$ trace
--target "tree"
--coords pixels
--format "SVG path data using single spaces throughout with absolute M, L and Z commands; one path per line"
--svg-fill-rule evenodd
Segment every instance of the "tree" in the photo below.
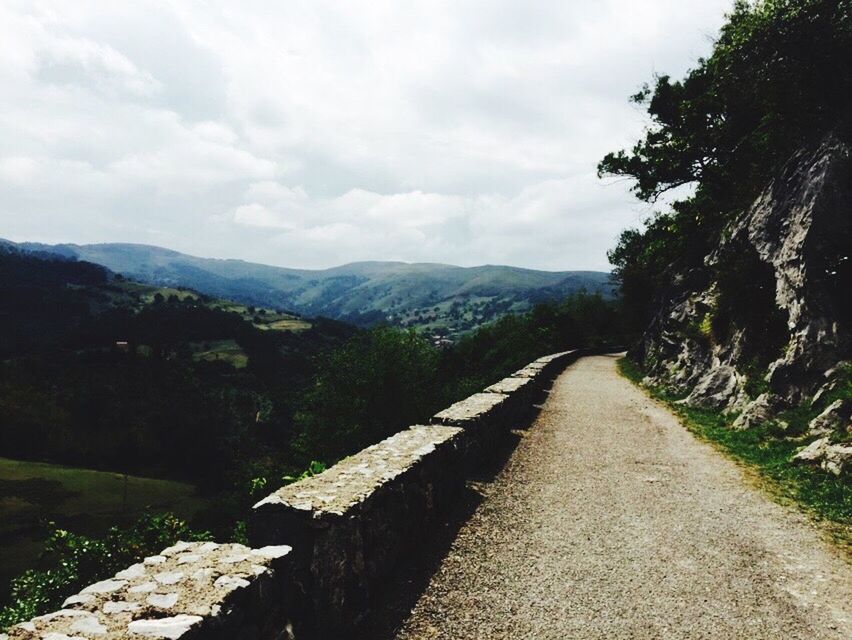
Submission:
M 709 58 L 699 60 L 697 66 L 678 82 L 663 74 L 631 98 L 646 107 L 651 121 L 644 137 L 630 149 L 607 154 L 597 167 L 600 176 L 628 177 L 638 198 L 652 202 L 665 192 L 687 184 L 695 187 L 691 196 L 674 203 L 670 211 L 649 221 L 643 230 L 626 230 L 609 256 L 621 285 L 626 304 L 647 318 L 650 299 L 666 280 L 665 270 L 674 263 L 683 269 L 698 265 L 716 244 L 726 224 L 753 201 L 782 163 L 799 147 L 816 142 L 830 130 L 849 137 L 852 75 L 847 71 L 852 63 L 852 4 L 847 0 L 741 0 L 736 3 Z
M 753 3 L 738 0 L 708 60 L 701 59 L 682 81 L 673 81 L 665 74 L 656 78 L 653 89 L 646 84 L 631 100 L 646 106 L 652 121 L 644 139 L 636 143 L 629 153 L 624 150 L 608 154 L 599 165 L 599 174 L 631 177 L 634 181 L 634 192 L 642 199 L 652 201 L 666 191 L 692 182 L 718 196 L 727 195 L 735 206 L 738 191 L 729 179 L 736 176 L 736 183 L 764 183 L 776 164 L 786 159 L 793 150 L 819 133 L 835 126 L 848 112 L 852 81 L 845 70 L 852 59 L 852 6 L 847 0 L 764 0 Z
M 428 417 L 440 402 L 437 386 L 438 351 L 412 330 L 403 330 L 381 326 L 357 335 L 341 347 L 326 354 L 320 363 L 314 385 L 307 393 L 303 407 L 297 414 L 296 423 L 299 434 L 295 445 L 298 452 L 306 461 L 317 459 L 332 462 Z

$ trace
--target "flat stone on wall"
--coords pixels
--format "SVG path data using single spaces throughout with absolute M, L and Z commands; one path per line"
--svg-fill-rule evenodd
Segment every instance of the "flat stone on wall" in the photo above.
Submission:
M 484 389 L 484 393 L 496 393 L 507 394 L 519 393 L 523 394 L 531 385 L 531 379 L 524 377 L 509 377 L 503 379 L 496 383 Z
M 552 377 L 558 374 L 572 359 L 576 359 L 579 352 L 578 350 L 569 350 L 548 355 L 540 358 L 531 363 L 531 366 L 544 365 L 543 371 L 546 376 Z
M 533 362 L 511 374 L 512 377 L 522 377 L 536 379 L 542 375 L 546 367 L 546 363 L 541 363 Z
M 530 363 L 512 374 L 511 377 L 532 379 L 538 390 L 543 389 L 547 383 L 553 379 L 565 366 L 579 355 L 581 351 L 575 350 L 556 353 L 542 357 Z
M 211 542 L 179 542 L 160 553 L 117 573 L 114 577 L 93 584 L 65 600 L 62 609 L 12 627 L 8 633 L 9 640 L 105 640 L 157 638 L 164 639 L 270 639 L 287 638 L 288 616 L 287 588 L 290 546 L 275 546 L 253 549 L 237 544 L 218 544 Z
M 563 359 L 572 354 L 577 353 L 577 350 L 568 350 L 564 351 L 555 353 L 540 357 L 534 362 L 542 362 L 547 363 L 557 361 Z
M 294 547 L 297 576 L 312 600 L 313 618 L 308 624 L 319 637 L 337 638 L 343 630 L 352 628 L 367 612 L 375 592 L 403 554 L 424 535 L 438 510 L 448 505 L 463 486 L 466 437 L 463 429 L 431 425 L 412 427 L 341 461 L 323 473 L 281 488 L 256 505 L 250 527 L 250 538 L 254 544 L 290 544 Z
M 539 358 L 534 361 L 536 363 L 541 363 L 548 364 L 559 363 L 565 360 L 566 357 L 575 351 L 564 351 L 556 353 L 547 355 Z
M 431 421 L 436 424 L 465 427 L 476 426 L 499 419 L 501 412 L 506 410 L 508 397 L 506 394 L 488 393 L 483 393 L 474 394 L 456 403 L 436 414 Z
M 535 411 L 535 406 L 540 399 L 539 394 L 540 390 L 532 378 L 518 377 L 508 377 L 484 389 L 484 393 L 501 394 L 506 396 L 506 410 L 503 417 L 504 424 L 514 429 L 527 427 L 532 421 Z

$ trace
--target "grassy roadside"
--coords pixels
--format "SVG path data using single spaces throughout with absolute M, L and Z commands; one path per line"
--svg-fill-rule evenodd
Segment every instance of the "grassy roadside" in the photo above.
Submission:
M 651 397 L 662 402 L 678 415 L 689 430 L 710 443 L 743 466 L 752 480 L 771 495 L 777 502 L 800 507 L 817 522 L 843 551 L 852 557 L 852 480 L 848 476 L 840 478 L 813 468 L 790 464 L 790 458 L 803 443 L 774 436 L 768 426 L 739 431 L 728 428 L 732 419 L 714 410 L 691 407 L 676 403 L 682 396 L 675 395 L 660 387 L 642 384 L 643 374 L 635 364 L 626 358 L 622 358 L 617 362 L 620 373 L 646 391 Z

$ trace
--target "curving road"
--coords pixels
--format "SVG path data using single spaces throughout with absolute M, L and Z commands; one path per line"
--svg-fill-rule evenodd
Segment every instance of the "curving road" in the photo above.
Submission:
M 485 498 L 463 526 L 395 636 L 399 639 L 553 639 L 774 638 L 793 639 L 852 638 L 852 569 L 838 552 L 825 543 L 801 514 L 776 504 L 749 485 L 736 465 L 688 433 L 672 414 L 618 375 L 614 356 L 582 358 L 559 377 L 537 421 L 524 435 L 502 472 L 483 488 Z

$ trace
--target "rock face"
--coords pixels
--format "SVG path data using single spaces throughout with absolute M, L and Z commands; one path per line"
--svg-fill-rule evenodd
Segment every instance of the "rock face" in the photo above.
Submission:
M 733 421 L 732 428 L 737 430 L 750 428 L 766 422 L 774 418 L 786 405 L 779 397 L 768 393 L 762 393 L 754 400 L 750 402 L 739 416 Z
M 697 383 L 685 401 L 690 404 L 700 404 L 717 408 L 725 408 L 739 400 L 742 377 L 737 371 L 735 367 L 725 364 L 720 364 L 709 369 L 706 374 L 699 378 Z
M 737 428 L 746 428 L 769 418 L 780 410 L 809 400 L 825 382 L 825 372 L 851 355 L 850 312 L 852 289 L 849 270 L 852 251 L 852 149 L 836 135 L 829 136 L 816 148 L 796 153 L 755 202 L 725 232 L 717 249 L 707 256 L 702 267 L 675 274 L 659 305 L 659 312 L 632 355 L 645 365 L 652 380 L 689 393 L 687 403 L 744 412 Z
M 852 463 L 852 444 L 846 443 L 831 444 L 827 436 L 816 440 L 804 448 L 793 457 L 793 462 L 804 464 L 817 465 L 825 471 L 837 476 L 848 472 Z
M 852 426 L 852 400 L 848 399 L 838 399 L 832 403 L 815 418 L 809 423 L 808 430 L 810 434 L 822 436 L 841 431 L 849 431 Z

